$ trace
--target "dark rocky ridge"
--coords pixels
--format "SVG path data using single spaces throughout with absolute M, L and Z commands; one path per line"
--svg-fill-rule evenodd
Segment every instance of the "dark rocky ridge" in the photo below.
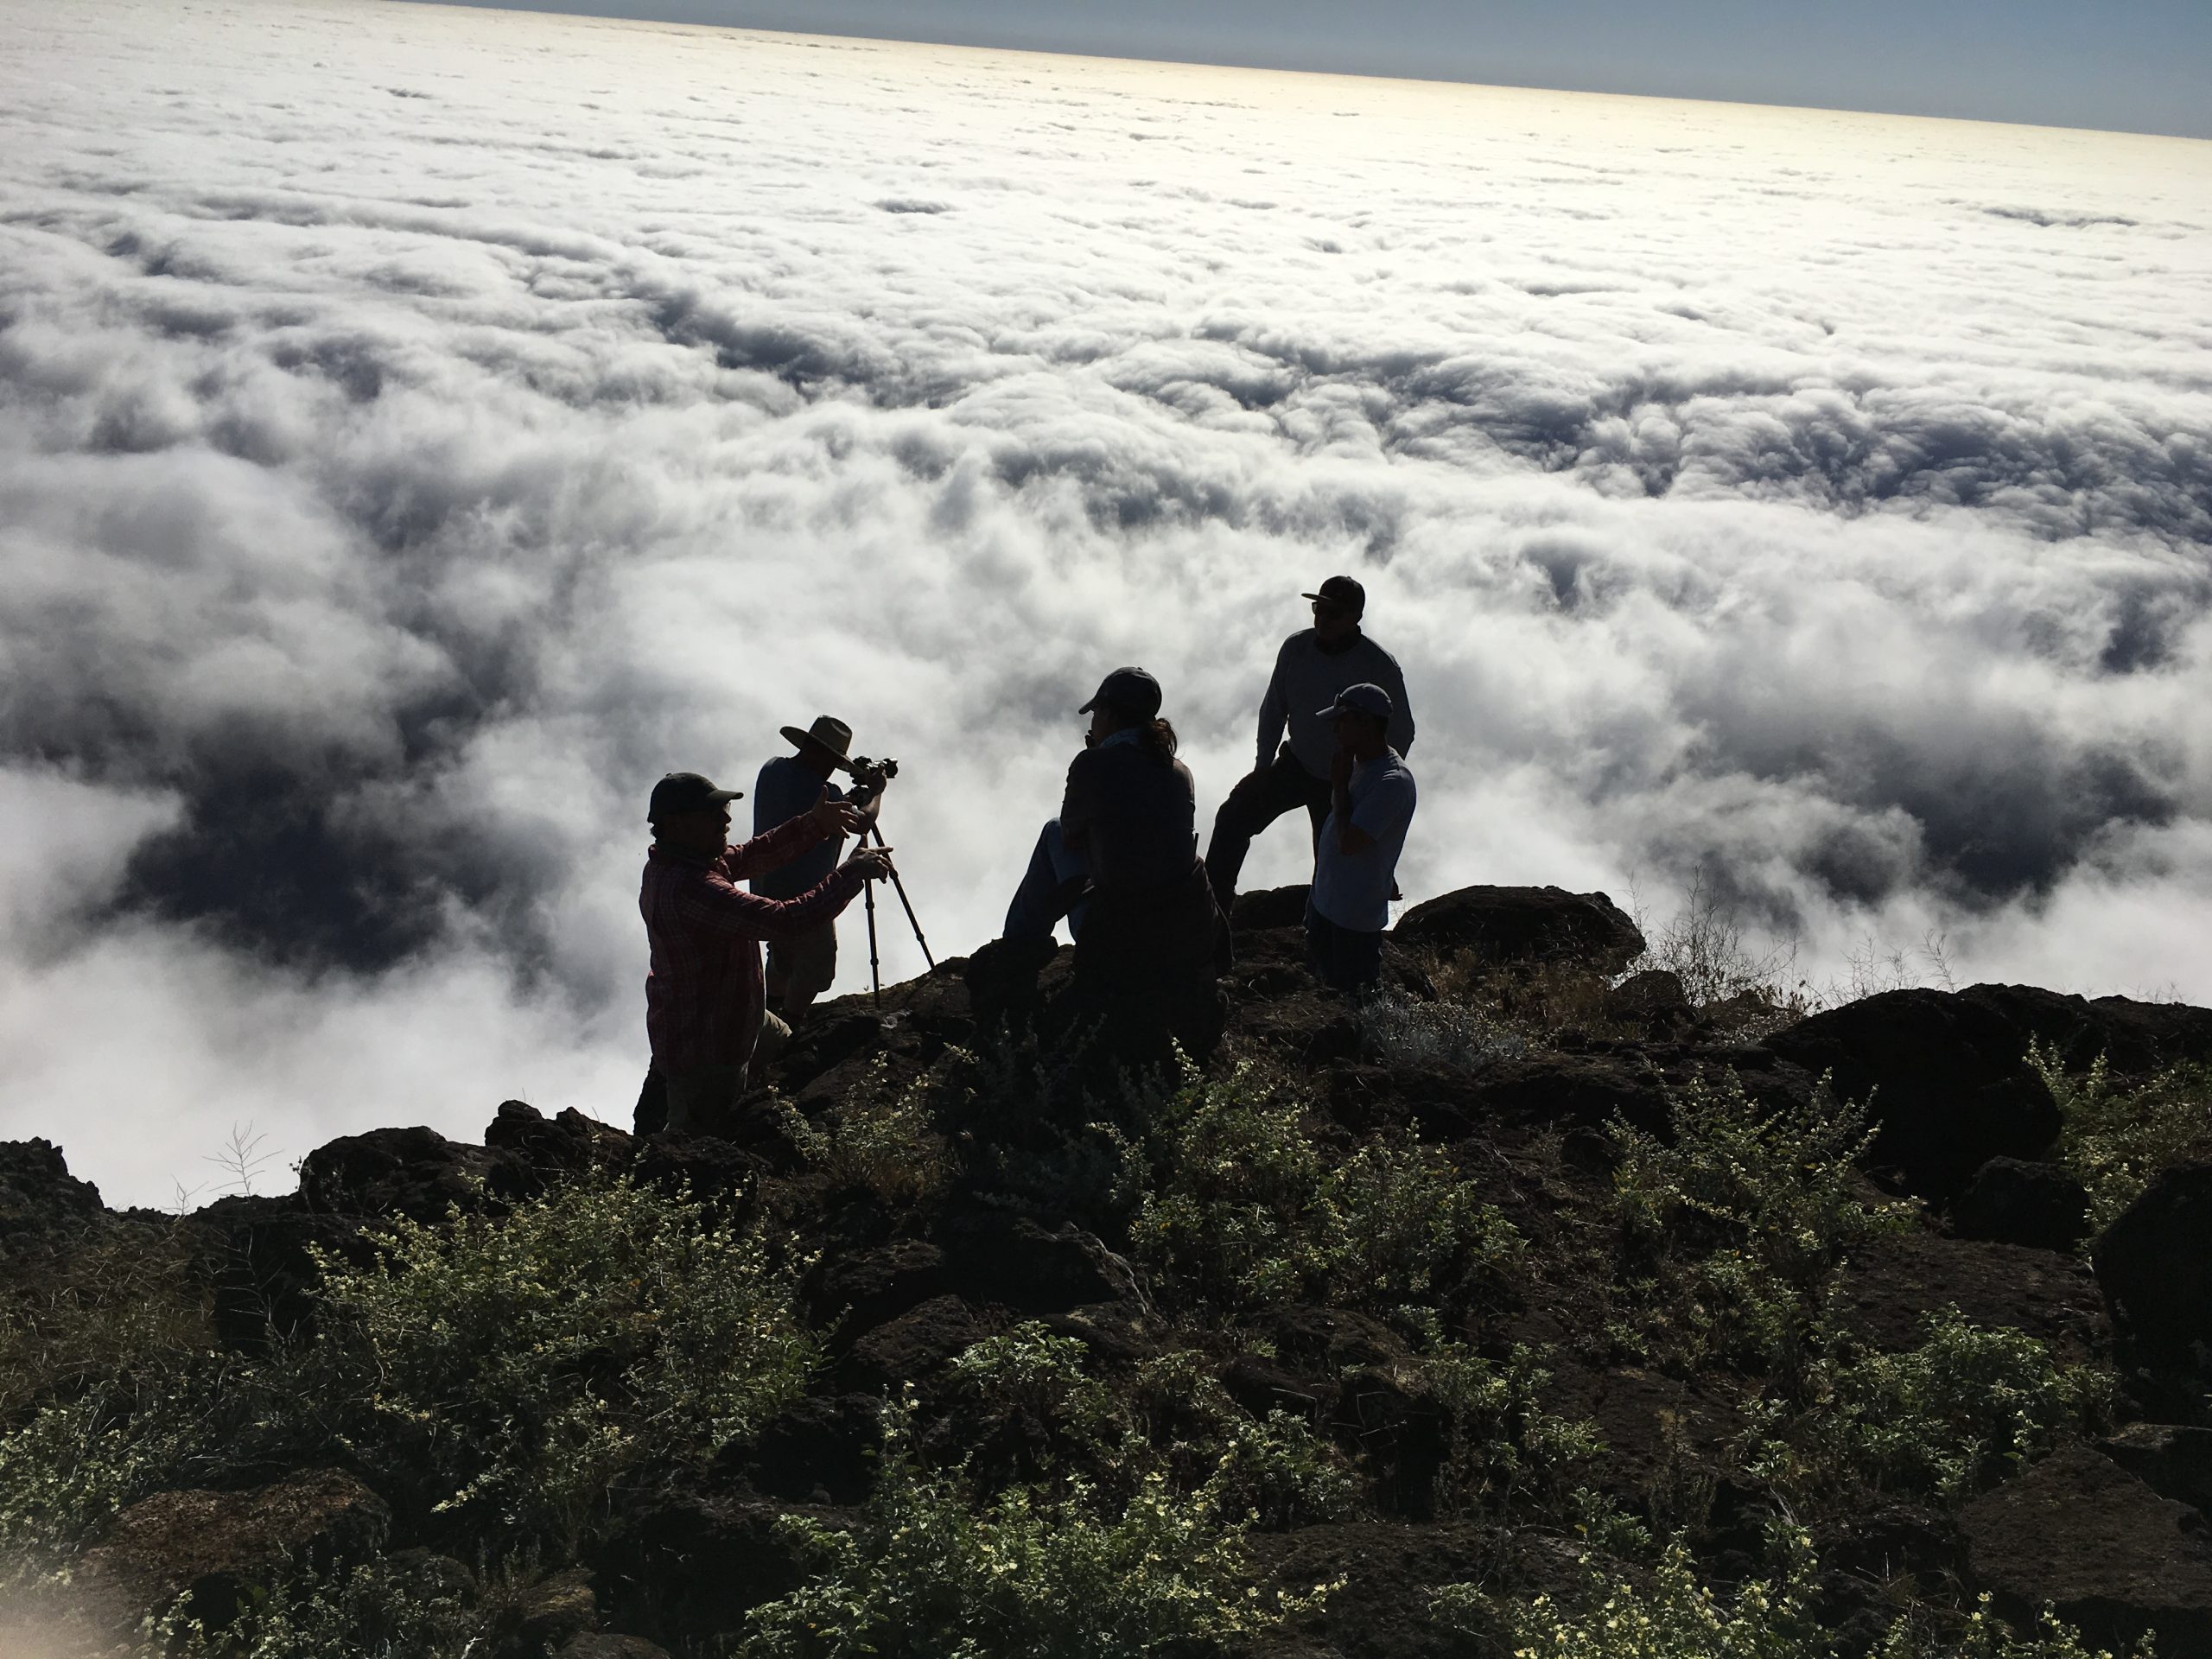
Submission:
M 1610 1449 L 1595 1483 L 1639 1514 L 1664 1515 L 1677 1485 L 1705 1482 L 1707 1554 L 1722 1577 L 1750 1568 L 1765 1498 L 1715 1477 L 1741 1405 L 1727 1379 L 1605 1362 L 1577 1339 L 1604 1312 L 1581 1274 L 1564 1206 L 1609 1181 L 1608 1120 L 1662 1129 L 1671 1092 L 1727 1077 L 1775 1109 L 1805 1102 L 1824 1072 L 1847 1096 L 1873 1096 L 1871 1177 L 1926 1204 L 1911 1231 L 1867 1248 L 1844 1276 L 1840 1316 L 1875 1351 L 1910 1347 L 1926 1315 L 1946 1305 L 2123 1372 L 2120 1416 L 2138 1416 L 2098 1449 L 2074 1444 L 1956 1510 L 1914 1502 L 1825 1528 L 1839 1620 L 1883 1573 L 1952 1574 L 2013 1608 L 2050 1594 L 2098 1641 L 2155 1631 L 2166 1655 L 2212 1649 L 2211 1456 L 2196 1419 L 2212 1344 L 2211 1166 L 2170 1170 L 2080 1260 L 2077 1190 L 2050 1166 L 2058 1109 L 2021 1057 L 2031 1038 L 2132 1074 L 2212 1054 L 2212 1011 L 1994 986 L 1891 993 L 1770 1029 L 1689 1005 L 1664 974 L 1591 991 L 1586 1022 L 1462 1063 L 1408 1063 L 1375 1052 L 1351 1011 L 1305 973 L 1296 925 L 1303 890 L 1244 895 L 1218 1065 L 1246 1058 L 1307 1077 L 1328 1145 L 1396 1130 L 1440 1147 L 1526 1233 L 1540 1291 L 1502 1309 L 1484 1341 L 1550 1344 L 1557 1399 L 1598 1426 Z M 911 1383 L 930 1398 L 951 1360 L 976 1338 L 1037 1319 L 1112 1366 L 1154 1351 L 1164 1331 L 1143 1274 L 1078 1218 L 1031 1212 L 968 1181 L 922 1212 L 823 1187 L 804 1303 L 825 1338 L 825 1361 L 805 1399 L 704 1468 L 641 1491 L 561 1581 L 514 1652 L 632 1655 L 733 1628 L 745 1609 L 798 1581 L 774 1517 L 792 1510 L 837 1520 L 866 1495 L 880 1428 L 874 1402 Z M 505 1102 L 477 1147 L 402 1126 L 333 1141 L 304 1160 L 296 1194 L 221 1201 L 190 1217 L 221 1341 L 245 1354 L 305 1333 L 314 1313 L 312 1246 L 359 1260 L 362 1226 L 397 1217 L 435 1223 L 451 1207 L 513 1204 L 584 1170 L 625 1170 L 741 1212 L 760 1179 L 812 1180 L 791 1118 L 762 1093 L 742 1100 L 714 1136 L 656 1134 L 648 1096 L 632 1130 Z M 1369 1484 L 1370 1517 L 1259 1535 L 1255 1557 L 1285 1584 L 1345 1577 L 1332 1610 L 1282 1634 L 1281 1656 L 1444 1654 L 1421 1615 L 1427 1589 L 1498 1567 L 1497 1538 L 1429 1508 L 1447 1409 L 1407 1379 L 1404 1340 L 1369 1309 L 1296 1305 L 1269 1311 L 1217 1357 L 1221 1387 L 1255 1416 L 1287 1410 L 1341 1446 Z M 244 1453 L 228 1479 L 147 1498 L 124 1514 L 86 1562 L 87 1580 L 140 1609 L 188 1593 L 217 1611 L 288 1549 L 331 1560 L 418 1541 L 392 1531 L 391 1507 L 340 1470 L 265 1468 Z M 1419 997 L 1440 971 L 1551 969 L 1615 976 L 1642 948 L 1633 925 L 1602 896 L 1474 888 L 1413 908 L 1386 950 L 1386 982 Z M 899 1088 L 979 1036 L 957 961 L 930 977 L 825 1005 L 779 1063 L 775 1087 L 815 1122 L 868 1079 Z M 46 1141 L 0 1145 L 0 1271 L 32 1273 L 117 1223 Z M 1021 1469 L 1027 1429 L 1001 1422 L 976 1431 L 985 1452 Z M 1066 950 L 1043 975 L 1047 992 L 1067 976 Z

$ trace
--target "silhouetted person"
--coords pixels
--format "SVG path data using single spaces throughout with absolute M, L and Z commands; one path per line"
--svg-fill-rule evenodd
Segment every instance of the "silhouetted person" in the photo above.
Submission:
M 1325 718 L 1306 712 L 1328 704 L 1346 687 L 1366 683 L 1381 687 L 1391 701 L 1388 741 L 1401 756 L 1409 750 L 1415 732 L 1401 671 L 1392 655 L 1361 632 L 1364 588 L 1351 577 L 1337 575 L 1310 594 L 1314 625 L 1284 640 L 1260 709 L 1256 767 L 1234 787 L 1218 810 L 1205 862 L 1212 889 L 1224 916 L 1233 906 L 1238 879 L 1252 839 L 1281 816 L 1303 806 L 1317 841 L 1331 804 L 1330 772 L 1336 739 Z
M 741 845 L 728 845 L 728 802 L 743 798 L 695 773 L 671 773 L 652 789 L 648 817 L 656 836 L 643 873 L 639 907 L 647 929 L 651 965 L 646 983 L 647 1023 L 655 1071 L 664 1084 L 669 1130 L 686 1133 L 704 1127 L 745 1088 L 748 1068 L 765 1062 L 790 1032 L 766 1007 L 760 943 L 796 938 L 834 918 L 861 892 L 865 880 L 889 872 L 888 849 L 861 848 L 798 899 L 780 901 L 740 889 L 739 879 L 784 864 L 832 834 L 857 832 L 860 813 L 820 791 L 811 810 Z
M 832 776 L 836 772 L 854 772 L 849 758 L 852 733 L 846 722 L 823 715 L 807 729 L 783 727 L 780 734 L 794 746 L 795 753 L 770 759 L 757 775 L 753 827 L 756 836 L 813 810 L 822 798 L 845 802 L 849 798 Z M 830 988 L 836 975 L 837 944 L 834 920 L 825 919 L 819 926 L 792 938 L 770 940 L 766 969 L 766 995 L 786 1023 L 797 1025 L 814 1000 Z M 833 870 L 843 842 L 842 828 L 778 868 L 753 876 L 750 886 L 754 893 L 778 899 L 798 899 Z M 863 818 L 862 837 L 879 813 L 885 778 L 877 772 L 858 781 L 849 799 Z
M 1052 928 L 1065 915 L 1076 944 L 1075 981 L 1077 1004 L 1104 1012 L 1141 1004 L 1172 1022 L 1209 987 L 1223 924 L 1195 847 L 1195 783 L 1177 753 L 1173 728 L 1160 715 L 1161 689 L 1150 673 L 1131 666 L 1110 673 L 1079 712 L 1091 715 L 1085 749 L 1071 762 L 1060 815 L 1046 823 L 1007 914 L 1004 935 L 1010 950 L 1036 963 L 1049 957 Z
M 1395 710 L 1389 694 L 1376 684 L 1347 687 L 1314 716 L 1332 728 L 1337 746 L 1331 762 L 1331 807 L 1319 833 L 1315 874 L 1305 919 L 1309 953 L 1316 975 L 1335 989 L 1354 993 L 1372 986 L 1379 976 L 1381 937 L 1389 922 L 1388 906 L 1395 890 L 1395 870 L 1415 809 L 1417 792 L 1413 776 L 1388 740 Z

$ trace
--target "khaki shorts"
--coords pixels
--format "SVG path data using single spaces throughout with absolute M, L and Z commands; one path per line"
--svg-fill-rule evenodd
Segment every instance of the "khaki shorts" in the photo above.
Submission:
M 766 986 L 772 999 L 780 1000 L 796 993 L 810 997 L 821 995 L 830 988 L 836 976 L 837 950 L 834 924 L 827 924 L 789 941 L 776 941 L 770 944 L 766 968 Z
M 727 1111 L 747 1087 L 747 1068 L 735 1065 L 709 1065 L 688 1072 L 662 1076 L 667 1106 L 666 1130 L 682 1134 L 721 1134 Z M 791 1028 L 772 1011 L 765 1014 L 753 1051 L 753 1065 L 764 1066 L 781 1054 L 791 1040 Z

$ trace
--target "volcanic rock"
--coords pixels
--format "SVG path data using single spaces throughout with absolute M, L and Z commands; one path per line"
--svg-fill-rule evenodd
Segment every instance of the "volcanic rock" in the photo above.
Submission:
M 2212 1163 L 2193 1163 L 2164 1170 L 2105 1230 L 2095 1245 L 2092 1262 L 2118 1332 L 2138 1361 L 2183 1369 L 2203 1364 L 2212 1346 Z
M 46 1140 L 35 1138 L 21 1141 L 0 1141 L 0 1245 L 28 1234 L 43 1232 L 93 1217 L 103 1212 L 98 1187 L 70 1175 L 61 1149 Z
M 1409 908 L 1400 918 L 1389 936 L 1402 948 L 1427 950 L 1446 958 L 1465 954 L 1487 963 L 1503 965 L 1568 963 L 1604 973 L 1617 972 L 1646 950 L 1646 942 L 1632 920 L 1602 893 L 1574 894 L 1556 887 L 1472 887 L 1447 893 Z
M 2158 1494 L 2096 1450 L 2079 1445 L 2063 1448 L 2021 1476 L 1972 1503 L 1961 1514 L 1970 1580 L 1993 1593 L 2000 1611 L 2024 1624 L 2049 1604 L 2093 1646 L 2119 1647 L 2154 1633 L 2161 1652 L 2195 1655 L 2212 1651 L 2212 1550 L 2202 1516 Z
M 2088 1191 L 2077 1179 L 2058 1166 L 1999 1156 L 1984 1164 L 1954 1202 L 1949 1213 L 1953 1227 L 1961 1236 L 2056 1250 L 2071 1250 L 2089 1231 L 2090 1199 Z
M 335 1140 L 308 1154 L 301 1165 L 299 1193 L 304 1207 L 320 1213 L 365 1218 L 399 1216 L 426 1223 L 440 1220 L 452 1206 L 472 1207 L 480 1201 L 480 1184 L 502 1160 L 492 1149 L 452 1142 L 426 1127 L 381 1128 Z
M 1909 1189 L 1925 1198 L 1948 1199 L 1993 1156 L 2035 1160 L 2054 1141 L 2059 1128 L 2059 1110 L 2041 1078 L 2022 1058 L 2024 1041 L 2015 1027 L 1989 1008 L 1959 994 L 1912 988 L 1885 993 L 1802 1020 L 1767 1039 L 1770 1051 L 1815 1075 L 1828 1073 L 1840 1098 L 1867 1103 L 1878 1132 L 1872 1157 L 1898 1170 Z
M 229 1624 L 255 1586 L 283 1573 L 300 1557 L 325 1571 L 365 1557 L 383 1543 L 391 1518 L 386 1505 L 351 1474 L 327 1469 L 300 1473 L 275 1484 L 245 1491 L 176 1491 L 154 1494 L 118 1514 L 99 1545 L 80 1559 L 75 1582 L 110 1619 L 125 1628 L 187 1598 L 191 1616 L 210 1628 Z

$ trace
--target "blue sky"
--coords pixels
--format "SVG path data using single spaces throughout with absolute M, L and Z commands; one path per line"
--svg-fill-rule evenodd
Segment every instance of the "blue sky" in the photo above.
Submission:
M 2204 0 L 1860 0 L 1860 3 L 1813 5 L 1775 0 L 1512 0 L 1487 5 L 1444 0 L 510 0 L 524 9 L 1124 56 L 1929 115 L 2212 137 L 2212 6 Z

